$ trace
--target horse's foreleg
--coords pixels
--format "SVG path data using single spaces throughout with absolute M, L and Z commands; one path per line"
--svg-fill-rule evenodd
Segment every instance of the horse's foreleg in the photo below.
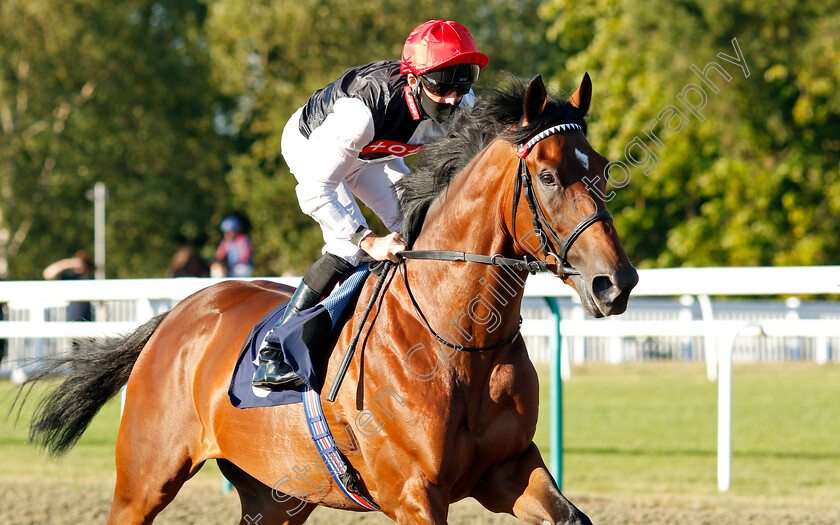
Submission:
M 382 511 L 400 525 L 429 524 L 442 525 L 446 524 L 449 506 L 449 493 L 437 486 L 431 485 L 426 478 L 410 478 L 402 487 L 401 491 L 392 495 L 380 494 L 380 505 L 384 505 Z M 394 505 L 387 505 L 392 501 Z
M 286 494 L 281 493 L 268 486 L 263 484 L 229 461 L 221 459 L 216 461 L 220 469 L 225 476 L 235 487 L 240 498 L 242 509 L 240 524 L 289 525 L 298 525 L 304 523 L 316 506 Z
M 587 517 L 562 495 L 544 463 L 536 446 L 532 443 L 520 456 L 496 465 L 489 470 L 478 484 L 471 495 L 490 511 L 509 513 L 526 522 L 542 525 L 591 525 L 591 520 Z

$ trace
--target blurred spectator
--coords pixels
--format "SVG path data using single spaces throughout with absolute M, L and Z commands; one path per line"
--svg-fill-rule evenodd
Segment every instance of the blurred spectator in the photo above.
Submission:
M 8 345 L 8 339 L 0 339 L 0 364 L 6 358 Z M 0 321 L 4 321 L 8 319 L 7 312 L 7 303 L 0 303 Z
M 48 280 L 68 280 L 93 279 L 95 268 L 93 261 L 86 251 L 80 250 L 73 257 L 60 260 L 49 265 L 43 272 L 44 278 Z M 67 308 L 66 321 L 93 321 L 93 313 L 91 303 L 87 301 L 80 302 L 71 302 Z
M 184 245 L 179 248 L 173 257 L 169 272 L 169 277 L 210 277 L 210 266 L 198 253 L 194 246 Z
M 214 277 L 251 277 L 254 271 L 252 245 L 251 240 L 245 231 L 245 223 L 239 216 L 231 215 L 222 221 L 220 228 L 224 236 L 217 250 L 211 272 Z
M 211 267 L 210 271 L 211 273 L 211 277 L 218 278 L 227 277 L 227 270 L 226 265 L 223 261 L 218 261 L 214 259 L 211 263 Z

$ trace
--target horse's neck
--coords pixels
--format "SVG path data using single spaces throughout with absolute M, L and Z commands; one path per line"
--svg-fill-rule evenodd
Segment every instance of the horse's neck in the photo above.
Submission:
M 414 249 L 446 249 L 491 254 L 511 250 L 509 235 L 504 230 L 504 214 L 512 192 L 516 166 L 515 157 L 509 144 L 497 139 L 466 166 L 450 183 L 439 198 L 429 207 L 421 232 L 413 245 Z
M 409 262 L 408 267 L 415 285 L 411 292 L 430 310 L 424 313 L 432 325 L 447 333 L 458 343 L 467 346 L 481 346 L 493 344 L 514 333 L 518 325 L 520 308 L 527 273 L 478 263 L 456 262 L 423 262 L 419 264 Z M 444 194 L 430 207 L 422 230 L 412 248 L 420 250 L 453 250 L 488 255 L 512 255 L 512 242 L 504 227 L 504 211 L 512 191 L 515 163 L 506 158 L 511 154 L 503 143 L 488 148 L 451 182 Z

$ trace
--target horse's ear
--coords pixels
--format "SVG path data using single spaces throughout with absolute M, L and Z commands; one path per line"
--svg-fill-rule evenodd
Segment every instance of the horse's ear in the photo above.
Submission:
M 585 73 L 581 83 L 575 94 L 574 92 L 569 99 L 571 105 L 579 109 L 586 115 L 590 107 L 592 92 L 592 84 L 588 73 Z
M 546 106 L 547 100 L 547 92 L 542 80 L 541 75 L 536 75 L 530 82 L 527 88 L 525 95 L 523 111 L 523 117 L 521 125 L 526 126 L 537 118 L 542 113 Z

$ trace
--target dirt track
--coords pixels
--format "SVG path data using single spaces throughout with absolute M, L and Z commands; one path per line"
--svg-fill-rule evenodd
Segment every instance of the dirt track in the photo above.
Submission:
M 837 525 L 840 521 L 840 504 L 806 502 L 749 500 L 727 496 L 694 498 L 652 498 L 579 496 L 570 498 L 598 525 L 812 525 Z M 34 479 L 25 481 L 0 481 L 0 525 L 68 525 L 105 523 L 111 499 L 111 486 L 77 487 L 70 484 L 52 483 L 44 485 Z M 233 494 L 222 494 L 219 483 L 195 480 L 187 484 L 175 500 L 157 519 L 156 524 L 183 525 L 231 525 L 237 523 L 239 516 L 238 498 Z M 455 504 L 450 511 L 450 524 L 510 524 L 523 523 L 509 516 L 490 513 L 471 500 Z M 354 524 L 375 525 L 393 523 L 381 514 L 363 514 L 321 509 L 317 509 L 306 523 L 316 525 Z

